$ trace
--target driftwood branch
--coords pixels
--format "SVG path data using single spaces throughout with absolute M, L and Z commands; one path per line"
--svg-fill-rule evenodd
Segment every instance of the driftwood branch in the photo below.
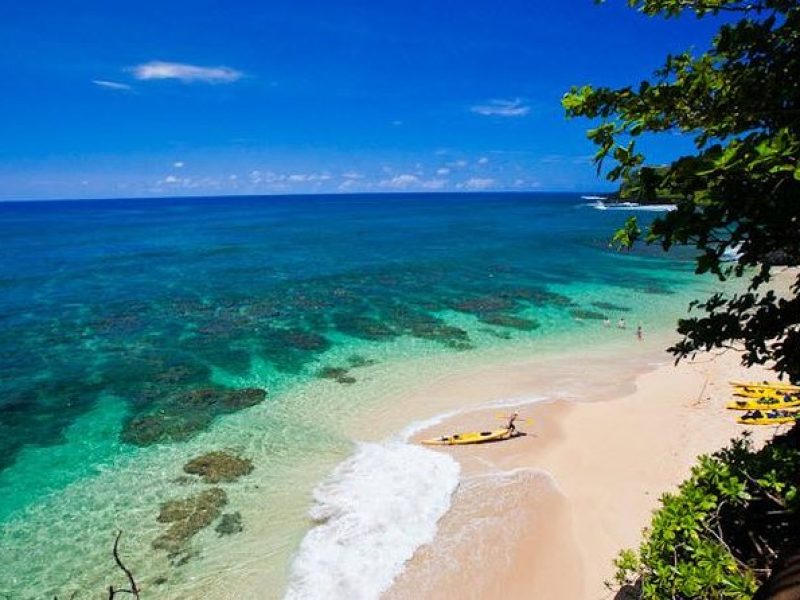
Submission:
M 109 600 L 113 600 L 116 594 L 123 593 L 131 594 L 136 600 L 140 600 L 140 591 L 132 573 L 123 563 L 119 556 L 118 549 L 119 541 L 123 531 L 119 531 L 116 536 L 113 548 L 113 556 L 117 565 L 126 575 L 130 585 L 130 589 L 115 589 L 113 585 L 109 587 Z

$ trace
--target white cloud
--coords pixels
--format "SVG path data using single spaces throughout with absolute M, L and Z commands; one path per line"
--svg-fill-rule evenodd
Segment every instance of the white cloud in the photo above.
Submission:
M 382 187 L 387 187 L 397 189 L 402 189 L 420 184 L 421 180 L 418 176 L 411 174 L 401 174 L 389 179 L 381 181 L 379 185 Z
M 206 67 L 187 64 L 158 61 L 152 61 L 135 66 L 131 70 L 136 78 L 140 80 L 152 80 L 175 79 L 185 83 L 192 82 L 219 83 L 230 83 L 238 80 L 243 76 L 241 72 L 226 66 Z
M 279 178 L 284 179 L 292 183 L 296 183 L 319 182 L 326 181 L 331 179 L 331 175 L 327 173 L 318 174 L 316 173 L 300 173 L 298 174 L 292 174 L 285 176 L 279 176 Z
M 466 167 L 468 163 L 467 162 L 466 160 L 461 159 L 448 163 L 447 162 L 447 166 L 453 168 L 462 168 Z
M 470 110 L 475 113 L 485 116 L 520 117 L 528 114 L 530 110 L 530 106 L 526 105 L 521 98 L 510 99 L 512 100 L 495 99 L 491 100 L 484 104 L 472 106 Z
M 445 187 L 447 183 L 447 179 L 432 179 L 421 182 L 421 187 L 429 190 L 436 190 L 441 189 Z
M 372 186 L 372 184 L 362 179 L 346 178 L 339 184 L 337 190 L 345 192 L 350 192 L 354 190 L 361 190 L 370 189 Z
M 122 91 L 127 91 L 131 90 L 131 86 L 127 84 L 112 81 L 104 80 L 92 80 L 92 83 L 96 85 L 104 88 Z
M 491 187 L 495 184 L 495 180 L 491 178 L 482 178 L 474 177 L 467 180 L 458 186 L 471 190 L 483 190 L 487 189 Z
M 274 184 L 286 181 L 288 176 L 284 174 L 278 174 L 271 171 L 252 170 L 248 175 L 250 182 L 254 184 Z
M 169 175 L 164 178 L 163 183 L 172 184 L 180 183 L 179 182 L 180 180 L 176 177 L 172 175 Z
M 380 181 L 378 185 L 383 188 L 400 189 L 405 189 L 414 188 L 432 190 L 441 189 L 445 187 L 448 183 L 446 179 L 431 179 L 425 180 L 414 174 L 402 174 L 391 178 Z
M 442 176 L 450 174 L 450 169 L 446 167 L 443 167 L 436 170 L 436 174 L 440 176 Z
M 342 178 L 349 180 L 353 180 L 362 179 L 365 177 L 363 175 L 357 172 L 353 171 L 349 171 L 342 173 Z
M 478 164 L 483 165 L 488 164 L 489 160 L 487 157 L 480 157 L 477 162 Z
M 177 169 L 179 169 L 185 166 L 185 162 L 181 161 L 176 161 L 173 163 L 173 167 Z

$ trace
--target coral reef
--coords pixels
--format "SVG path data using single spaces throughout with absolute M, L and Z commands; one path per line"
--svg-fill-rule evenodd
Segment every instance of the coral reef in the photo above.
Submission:
M 595 311 L 583 309 L 573 309 L 569 312 L 575 319 L 588 320 L 604 320 L 608 318 L 605 314 Z
M 235 412 L 262 403 L 266 396 L 266 391 L 258 388 L 230 389 L 206 387 L 176 392 L 163 399 L 156 400 L 148 413 L 130 418 L 124 425 L 121 434 L 122 442 L 143 446 L 164 442 L 183 441 L 189 439 L 207 427 L 219 415 Z
M 493 314 L 483 315 L 478 319 L 483 323 L 496 326 L 516 329 L 524 331 L 531 331 L 540 327 L 540 324 L 534 320 L 501 313 L 491 313 Z
M 238 512 L 223 514 L 219 522 L 215 528 L 220 537 L 228 535 L 232 535 L 241 532 L 243 529 L 241 514 Z
M 162 504 L 157 519 L 159 523 L 170 523 L 169 528 L 161 535 L 153 541 L 152 547 L 157 550 L 164 550 L 176 564 L 183 562 L 188 558 L 188 543 L 198 532 L 207 527 L 220 516 L 221 510 L 227 503 L 227 496 L 221 488 L 212 488 L 185 499 L 168 501 Z
M 357 380 L 349 374 L 348 368 L 341 367 L 327 366 L 318 371 L 318 377 L 325 379 L 331 379 L 343 384 L 354 384 Z
M 628 312 L 632 309 L 625 306 L 619 305 L 609 302 L 601 301 L 596 302 L 591 302 L 591 305 L 601 310 L 621 312 Z
M 251 460 L 223 451 L 212 451 L 192 459 L 184 465 L 183 469 L 187 474 L 196 475 L 202 478 L 203 482 L 213 484 L 225 482 L 226 483 L 234 482 L 242 476 L 249 474 L 253 471 L 253 464 Z

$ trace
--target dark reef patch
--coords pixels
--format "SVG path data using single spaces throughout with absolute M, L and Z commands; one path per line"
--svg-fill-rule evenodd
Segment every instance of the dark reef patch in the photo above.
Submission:
M 639 291 L 645 294 L 652 295 L 673 295 L 675 292 L 671 290 L 667 287 L 663 285 L 655 284 L 650 284 L 643 288 L 640 288 Z
M 388 309 L 387 318 L 398 330 L 407 335 L 436 342 L 457 350 L 465 350 L 473 348 L 468 333 L 463 329 L 453 326 L 447 325 L 443 320 L 423 312 L 416 311 L 400 305 Z
M 141 446 L 145 446 L 157 443 L 183 441 L 189 439 L 210 425 L 217 416 L 232 413 L 262 403 L 266 397 L 266 391 L 259 388 L 229 389 L 206 387 L 175 392 L 153 402 L 150 407 L 148 413 L 130 418 L 124 424 L 121 436 L 123 442 Z
M 192 459 L 184 465 L 183 469 L 185 473 L 201 477 L 204 483 L 212 484 L 233 482 L 253 471 L 253 462 L 249 459 L 240 457 L 232 453 L 221 451 L 212 451 Z
M 628 312 L 632 309 L 625 306 L 619 305 L 609 302 L 601 301 L 596 302 L 591 302 L 591 305 L 601 310 L 623 312 Z
M 243 531 L 242 518 L 240 512 L 236 512 L 223 514 L 215 529 L 215 530 L 219 535 L 221 537 L 238 533 Z
M 188 542 L 199 532 L 213 523 L 221 515 L 221 510 L 227 503 L 227 496 L 223 489 L 217 488 L 211 488 L 184 499 L 168 501 L 162 504 L 157 519 L 158 523 L 170 523 L 169 528 L 152 542 L 152 547 L 157 550 L 164 550 L 174 564 L 182 564 L 189 556 Z
M 544 306 L 567 307 L 575 306 L 575 302 L 565 295 L 540 288 L 533 287 L 529 288 L 523 287 L 514 287 L 501 290 L 500 295 L 507 298 L 511 298 L 522 301 L 535 306 Z
M 270 362 L 278 370 L 290 373 L 297 373 L 301 371 L 306 363 L 312 361 L 317 355 L 330 348 L 330 341 L 323 336 L 314 332 L 298 328 L 292 328 L 280 329 L 270 328 L 262 332 L 260 343 L 262 356 Z
M 340 312 L 333 315 L 333 323 L 336 329 L 344 334 L 361 339 L 373 341 L 378 341 L 391 339 L 397 337 L 398 333 L 388 325 L 378 319 L 359 314 L 351 313 L 344 313 Z
M 534 320 L 502 313 L 491 313 L 493 314 L 483 315 L 479 318 L 481 322 L 490 325 L 527 331 L 531 331 L 540 327 L 540 323 Z
M 595 311 L 583 309 L 573 309 L 569 311 L 573 318 L 583 320 L 604 320 L 608 318 L 605 314 Z
M 480 315 L 480 314 L 496 312 L 513 310 L 517 304 L 511 296 L 501 294 L 494 296 L 485 296 L 465 299 L 457 301 L 451 307 L 457 311 L 472 314 Z
M 334 380 L 341 384 L 352 384 L 357 381 L 355 377 L 349 375 L 349 370 L 344 367 L 328 366 L 319 370 L 317 374 L 318 377 L 324 379 L 329 379 Z
M 377 364 L 378 362 L 377 360 L 365 357 L 358 355 L 353 355 L 349 357 L 348 356 L 347 361 L 351 368 L 358 368 L 370 366 Z

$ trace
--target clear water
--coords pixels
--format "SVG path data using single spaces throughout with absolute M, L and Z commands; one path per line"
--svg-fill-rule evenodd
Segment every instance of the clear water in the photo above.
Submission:
M 224 589 L 225 579 L 274 571 L 274 581 L 285 579 L 288 561 L 307 528 L 308 495 L 315 483 L 353 450 L 341 424 L 365 403 L 381 401 L 360 392 L 362 381 L 424 356 L 443 367 L 453 357 L 521 347 L 527 352 L 601 342 L 603 318 L 645 322 L 649 329 L 671 326 L 688 301 L 710 284 L 693 276 L 688 255 L 648 249 L 623 255 L 608 248 L 609 235 L 628 215 L 624 212 L 595 210 L 574 194 L 436 195 L 216 198 L 0 204 L 0 536 L 0 591 L 14 598 L 53 596 L 96 597 L 117 575 L 107 554 L 116 529 L 125 529 L 126 550 L 141 579 L 162 597 L 194 597 L 198 589 Z M 150 546 L 165 527 L 155 521 L 161 502 L 194 494 L 209 486 L 181 478 L 183 462 L 204 451 L 229 447 L 255 461 L 255 472 L 239 482 L 223 485 L 229 499 L 225 511 L 242 513 L 244 532 L 222 538 L 209 526 L 191 540 L 192 554 L 182 565 Z

